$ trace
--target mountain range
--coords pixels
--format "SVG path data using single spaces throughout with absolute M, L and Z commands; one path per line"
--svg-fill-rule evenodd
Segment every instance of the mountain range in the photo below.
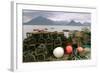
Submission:
M 79 22 L 75 22 L 74 20 L 69 21 L 71 22 L 65 21 L 54 21 L 44 17 L 40 16 L 39 16 L 35 18 L 26 23 L 23 23 L 23 25 L 58 25 L 71 26 L 88 26 L 92 25 L 88 22 L 83 23 L 83 24 Z

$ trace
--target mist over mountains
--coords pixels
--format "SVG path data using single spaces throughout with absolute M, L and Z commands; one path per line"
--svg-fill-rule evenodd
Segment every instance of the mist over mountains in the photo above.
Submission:
M 29 21 L 30 22 L 23 23 L 23 25 L 55 25 L 68 26 L 90 26 L 92 24 L 88 22 L 80 23 L 82 22 L 76 22 L 73 20 L 72 19 L 69 23 L 66 19 L 66 21 L 54 21 L 42 16 L 39 16 L 35 18 Z

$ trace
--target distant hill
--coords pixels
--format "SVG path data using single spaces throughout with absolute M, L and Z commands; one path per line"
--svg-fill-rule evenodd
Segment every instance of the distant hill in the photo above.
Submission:
M 73 20 L 69 22 L 67 21 L 54 21 L 44 17 L 40 16 L 37 17 L 26 23 L 22 23 L 25 25 L 58 25 L 71 26 L 88 26 L 92 25 L 88 22 L 83 23 L 83 24 L 79 22 L 76 22 Z
M 25 25 L 53 25 L 55 23 L 53 21 L 44 17 L 40 16 L 38 17 L 37 17 L 26 23 L 23 24 Z
M 77 26 L 89 26 L 92 25 L 88 22 L 83 23 L 83 24 L 79 22 L 76 22 L 73 20 L 71 21 L 67 24 L 65 25 L 74 26 L 72 25 Z
M 86 22 L 84 23 L 83 24 L 83 25 L 88 26 L 92 25 L 90 24 L 92 23 Z

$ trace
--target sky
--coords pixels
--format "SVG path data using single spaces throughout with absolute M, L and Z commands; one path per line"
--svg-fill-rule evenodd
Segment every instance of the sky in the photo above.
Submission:
M 75 20 L 74 21 L 83 23 L 86 22 L 91 22 L 91 14 L 89 13 L 80 12 L 82 13 L 73 12 L 69 12 L 59 11 L 46 11 L 32 10 L 23 10 L 22 14 L 23 12 L 23 17 L 22 15 L 23 19 L 23 23 L 29 22 L 31 20 L 39 16 L 41 16 L 49 19 L 55 21 L 66 21 L 70 22 L 71 20 Z

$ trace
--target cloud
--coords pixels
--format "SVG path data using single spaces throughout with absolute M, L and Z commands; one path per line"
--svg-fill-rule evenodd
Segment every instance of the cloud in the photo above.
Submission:
M 53 15 L 49 17 L 51 19 L 57 21 L 61 21 L 59 20 L 66 21 L 66 20 L 69 21 L 73 20 L 81 22 L 83 21 L 84 23 L 85 21 L 90 22 L 91 20 L 91 14 L 86 13 L 88 14 L 84 13 L 71 13 L 67 12 L 69 13 L 63 12 L 60 12 L 56 13 Z
M 80 13 L 72 12 L 68 12 L 54 11 L 41 11 L 37 10 L 39 11 L 33 10 L 23 10 L 23 22 L 27 22 L 31 20 L 32 19 L 36 18 L 34 17 L 42 16 L 55 21 L 69 21 L 74 20 L 78 22 L 83 22 L 81 23 L 86 22 L 91 22 L 91 14 L 89 13 Z

